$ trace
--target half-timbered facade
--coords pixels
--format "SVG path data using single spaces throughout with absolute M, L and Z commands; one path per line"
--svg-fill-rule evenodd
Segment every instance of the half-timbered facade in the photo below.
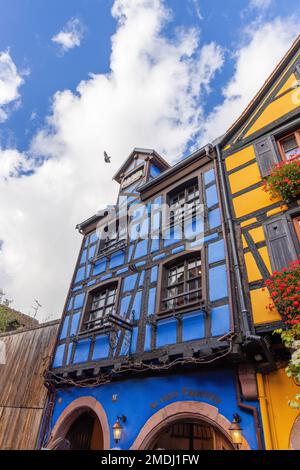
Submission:
M 78 225 L 83 237 L 82 244 L 64 312 L 48 380 L 57 390 L 52 419 L 44 441 L 51 446 L 59 438 L 68 439 L 73 447 L 106 448 L 114 447 L 113 427 L 119 417 L 126 416 L 124 435 L 118 444 L 122 448 L 210 448 L 233 448 L 229 428 L 235 412 L 241 415 L 244 427 L 243 448 L 257 448 L 261 446 L 256 395 L 245 383 L 244 377 L 253 382 L 254 375 L 249 365 L 241 366 L 239 383 L 236 364 L 245 362 L 248 353 L 242 349 L 247 327 L 237 307 L 234 273 L 225 226 L 213 147 L 207 146 L 171 167 L 153 150 L 135 148 L 115 177 L 120 189 L 116 208 L 110 208 Z M 83 426 L 88 409 L 99 426 L 97 431 L 94 424 Z M 71 424 L 85 430 L 79 443 L 74 437 Z M 248 409 L 242 402 L 245 398 L 253 400 Z M 165 204 L 169 209 L 167 216 L 163 210 Z M 170 416 L 166 420 L 165 411 L 169 410 Z M 264 358 L 264 350 L 257 346 Z M 160 431 L 153 432 L 158 424 Z M 185 219 L 181 217 L 184 208 Z
M 221 145 L 226 174 L 226 182 L 231 213 L 235 222 L 239 247 L 238 251 L 246 291 L 247 307 L 252 318 L 255 333 L 266 339 L 275 364 L 271 373 L 258 373 L 257 377 L 266 445 L 266 449 L 300 449 L 300 426 L 299 411 L 288 406 L 287 401 L 293 399 L 299 391 L 299 385 L 287 377 L 284 370 L 288 357 L 287 352 L 280 344 L 279 336 L 272 334 L 275 329 L 282 326 L 281 317 L 275 308 L 270 310 L 271 299 L 269 290 L 265 286 L 265 282 L 273 272 L 280 271 L 296 260 L 300 252 L 299 222 L 300 218 L 300 200 L 293 198 L 286 201 L 280 197 L 271 199 L 269 192 L 264 191 L 263 180 L 270 175 L 276 164 L 283 162 L 296 161 L 300 155 L 300 41 L 299 37 L 268 80 L 239 119 L 228 132 Z M 257 357 L 257 372 L 261 358 Z
M 262 189 L 262 182 L 277 161 L 289 159 L 299 150 L 300 139 L 299 90 L 299 38 L 253 101 L 227 134 L 171 167 L 155 150 L 135 148 L 115 176 L 120 189 L 116 204 L 77 225 L 82 237 L 82 244 L 66 302 L 51 366 L 45 379 L 55 392 L 46 413 L 49 418 L 43 432 L 43 445 L 52 448 L 60 445 L 78 449 L 108 449 L 117 446 L 122 449 L 271 449 L 297 448 L 297 412 L 281 402 L 285 396 L 297 394 L 297 386 L 285 376 L 283 365 L 289 355 L 271 333 L 281 324 L 278 312 L 267 310 L 271 295 L 263 285 L 270 273 L 294 260 L 299 252 L 299 205 L 297 201 L 272 200 Z M 238 446 L 234 441 L 232 430 L 235 425 L 242 429 Z

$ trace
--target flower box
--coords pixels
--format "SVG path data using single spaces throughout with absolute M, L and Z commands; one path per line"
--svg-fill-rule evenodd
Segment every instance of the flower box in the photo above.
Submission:
M 263 180 L 263 190 L 270 194 L 272 200 L 279 197 L 288 202 L 300 196 L 300 154 L 298 154 L 291 159 L 287 161 L 283 161 L 277 164 L 274 168 L 271 174 L 267 178 Z

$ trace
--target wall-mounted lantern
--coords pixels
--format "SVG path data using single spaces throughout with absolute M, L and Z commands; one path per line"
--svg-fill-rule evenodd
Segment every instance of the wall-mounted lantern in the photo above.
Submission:
M 236 412 L 233 416 L 233 420 L 230 425 L 229 429 L 231 437 L 232 440 L 237 450 L 239 450 L 242 443 L 243 436 L 242 435 L 242 429 L 239 423 L 241 422 L 241 418 Z
M 117 443 L 121 440 L 123 431 L 123 427 L 121 423 L 125 423 L 127 418 L 123 415 L 121 416 L 117 416 L 117 420 L 112 429 L 113 429 L 113 435 L 115 442 L 116 443 Z

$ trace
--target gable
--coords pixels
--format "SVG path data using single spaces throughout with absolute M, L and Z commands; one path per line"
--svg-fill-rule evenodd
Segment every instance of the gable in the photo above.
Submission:
M 169 168 L 170 166 L 156 151 L 152 149 L 134 148 L 119 170 L 113 177 L 113 179 L 120 183 L 126 178 L 133 173 L 145 163 L 149 163 L 151 172 L 151 176 L 152 178 L 156 176 L 161 172 Z M 146 169 L 148 170 L 148 164 Z
M 245 140 L 250 140 L 257 135 L 267 131 L 274 126 L 298 114 L 300 109 L 300 35 L 297 40 L 256 96 L 239 118 L 228 131 L 223 142 L 231 146 L 240 143 Z

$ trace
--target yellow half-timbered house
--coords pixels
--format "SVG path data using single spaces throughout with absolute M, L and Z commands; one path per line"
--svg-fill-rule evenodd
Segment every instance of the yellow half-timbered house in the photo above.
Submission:
M 280 198 L 274 199 L 265 191 L 262 183 L 278 162 L 289 160 L 300 152 L 300 36 L 290 49 L 244 112 L 228 131 L 220 143 L 229 202 L 231 213 L 234 221 L 244 287 L 246 289 L 247 309 L 252 317 L 255 333 L 263 337 L 273 352 L 281 349 L 272 332 L 281 325 L 281 318 L 276 309 L 269 311 L 270 293 L 265 287 L 265 280 L 276 270 L 280 270 L 296 259 L 300 252 L 299 247 L 300 200 L 296 199 L 285 201 Z M 300 392 L 300 386 L 286 376 L 285 369 L 286 362 L 275 355 L 276 366 L 274 371 L 257 373 L 257 381 L 266 449 L 271 450 L 300 449 L 300 422 L 299 411 L 290 407 L 287 402 Z M 259 367 L 259 356 L 257 360 Z

